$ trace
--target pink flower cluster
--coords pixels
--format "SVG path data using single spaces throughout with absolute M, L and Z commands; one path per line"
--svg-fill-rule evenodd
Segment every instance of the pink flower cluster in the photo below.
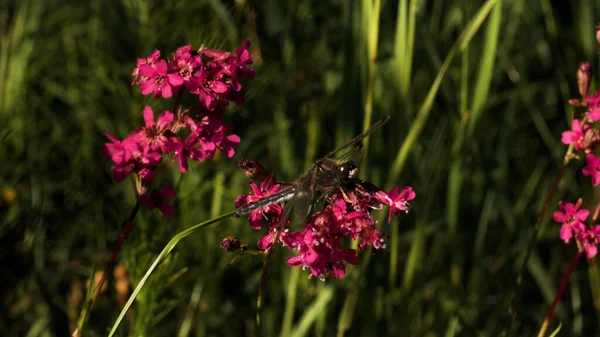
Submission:
M 255 71 L 248 66 L 252 63 L 252 58 L 248 50 L 250 43 L 247 39 L 241 47 L 237 49 L 235 54 L 220 50 L 206 49 L 203 45 L 195 52 L 190 45 L 179 47 L 168 60 L 160 59 L 160 51 L 156 50 L 148 57 L 144 59 L 138 59 L 137 66 L 132 73 L 134 77 L 133 84 L 139 84 L 141 93 L 147 95 L 152 93 L 155 98 L 161 97 L 166 99 L 183 89 L 187 90 L 190 94 L 198 96 L 202 104 L 207 110 L 212 111 L 216 109 L 218 104 L 225 108 L 232 100 L 239 105 L 243 104 L 244 98 L 241 92 L 242 87 L 241 80 L 245 78 L 254 79 Z
M 600 185 L 600 158 L 593 153 L 600 143 L 600 130 L 593 125 L 600 120 L 600 90 L 591 95 L 587 95 L 591 81 L 591 66 L 585 62 L 580 65 L 577 73 L 579 92 L 583 99 L 581 100 L 573 99 L 569 101 L 572 106 L 585 109 L 580 118 L 575 118 L 571 125 L 571 130 L 562 133 L 562 142 L 566 145 L 571 145 L 567 159 L 579 157 L 575 154 L 571 154 L 571 149 L 578 153 L 585 154 L 586 164 L 582 171 L 583 175 L 591 178 L 591 182 L 594 187 Z M 587 226 L 585 222 L 590 213 L 587 209 L 580 209 L 583 199 L 579 199 L 576 204 L 561 202 L 559 204 L 560 211 L 555 211 L 553 217 L 556 222 L 562 223 L 560 234 L 561 239 L 567 243 L 575 237 L 579 249 L 586 252 L 588 258 L 593 258 L 597 253 L 597 244 L 600 240 L 600 225 Z M 597 220 L 595 215 L 593 221 Z
M 183 173 L 187 172 L 189 160 L 201 162 L 214 156 L 218 149 L 228 157 L 234 156 L 234 147 L 240 143 L 240 137 L 229 133 L 230 127 L 222 122 L 222 111 L 232 101 L 239 105 L 244 103 L 241 80 L 245 78 L 253 79 L 255 72 L 249 66 L 253 61 L 248 51 L 249 40 L 234 53 L 218 50 L 207 49 L 202 46 L 197 50 L 192 50 L 190 45 L 178 48 L 168 60 L 160 59 L 160 53 L 157 49 L 149 57 L 137 60 L 137 66 L 133 72 L 134 79 L 132 85 L 139 85 L 143 95 L 153 94 L 153 97 L 166 99 L 178 94 L 172 111 L 162 111 L 156 121 L 152 107 L 146 106 L 143 111 L 144 125 L 135 130 L 122 140 L 106 133 L 111 142 L 104 145 L 104 151 L 113 161 L 112 170 L 115 178 L 119 183 L 132 174 L 136 175 L 137 188 L 141 203 L 151 208 L 158 208 L 167 216 L 173 213 L 173 207 L 165 203 L 167 199 L 174 198 L 175 190 L 168 185 L 162 191 L 149 194 L 144 183 L 152 180 L 155 176 L 155 169 L 161 164 L 164 157 L 173 153 L 173 160 L 178 163 L 179 170 Z M 178 106 L 181 96 L 185 92 L 198 97 L 199 103 L 195 106 L 184 109 Z
M 576 239 L 578 246 L 585 250 L 588 260 L 597 255 L 597 245 L 600 241 L 600 225 L 597 224 L 592 227 L 588 227 L 585 222 L 590 213 L 587 209 L 580 209 L 582 202 L 581 197 L 576 204 L 560 202 L 559 205 L 561 211 L 555 211 L 552 218 L 557 222 L 562 224 L 560 235 L 561 239 L 568 243 L 572 238 Z
M 412 187 L 406 187 L 401 192 L 399 187 L 395 187 L 388 193 L 365 181 L 353 179 L 347 185 L 333 193 L 327 201 L 327 205 L 310 217 L 302 229 L 295 231 L 289 229 L 290 219 L 284 224 L 283 230 L 279 233 L 283 208 L 276 203 L 253 211 L 249 218 L 250 225 L 258 231 L 266 221 L 269 228 L 269 233 L 259 240 L 258 249 L 269 250 L 278 242 L 289 249 L 297 251 L 300 255 L 288 258 L 287 263 L 291 266 L 309 268 L 311 277 L 325 278 L 330 275 L 341 279 L 345 274 L 345 263 L 356 265 L 359 261 L 357 253 L 370 246 L 376 249 L 385 248 L 387 235 L 376 229 L 376 222 L 370 211 L 376 209 L 381 209 L 383 205 L 389 206 L 388 222 L 393 214 L 398 215 L 409 210 L 409 201 L 416 197 Z M 236 201 L 236 208 L 244 205 L 280 191 L 282 187 L 275 182 L 275 176 L 267 176 L 260 184 L 250 183 L 254 194 L 240 196 Z M 342 247 L 344 238 L 358 240 L 358 250 Z

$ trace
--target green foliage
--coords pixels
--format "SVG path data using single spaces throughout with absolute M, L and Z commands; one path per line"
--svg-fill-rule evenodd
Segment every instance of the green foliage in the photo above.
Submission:
M 105 132 L 122 137 L 142 124 L 142 106 L 169 110 L 129 85 L 136 59 L 150 54 L 156 48 L 167 54 L 183 44 L 232 50 L 250 37 L 258 77 L 247 85 L 246 105 L 229 109 L 225 117 L 242 140 L 233 159 L 222 157 L 191 166 L 190 172 L 180 177 L 175 163 L 166 162 L 156 183 L 177 185 L 176 215 L 165 219 L 156 211 L 140 210 L 117 261 L 129 274 L 131 291 L 140 283 L 165 246 L 173 250 L 148 278 L 115 335 L 342 336 L 495 336 L 505 333 L 532 335 L 539 329 L 556 289 L 577 249 L 558 240 L 558 226 L 546 218 L 519 290 L 515 284 L 535 222 L 566 148 L 559 141 L 572 116 L 566 101 L 577 94 L 576 71 L 580 61 L 595 57 L 593 1 L 566 2 L 501 0 L 475 1 L 243 1 L 172 1 L 128 0 L 106 2 L 11 0 L 1 2 L 0 89 L 0 189 L 0 262 L 3 272 L 0 330 L 6 336 L 67 336 L 76 327 L 90 275 L 104 268 L 135 202 L 133 181 L 113 182 L 109 158 L 100 154 Z M 389 225 L 382 217 L 379 224 L 391 236 L 386 250 L 363 252 L 359 266 L 348 266 L 347 278 L 322 282 L 284 264 L 290 252 L 278 250 L 271 256 L 260 327 L 256 332 L 256 306 L 261 270 L 260 257 L 230 255 L 219 248 L 222 237 L 234 236 L 254 247 L 260 235 L 242 219 L 230 219 L 191 233 L 188 228 L 234 210 L 234 199 L 248 190 L 247 178 L 235 167 L 238 158 L 255 158 L 282 179 L 293 179 L 306 170 L 312 161 L 385 115 L 393 116 L 389 123 L 370 138 L 368 155 L 361 166 L 361 177 L 388 189 L 393 185 L 413 186 L 417 194 L 410 213 Z M 580 263 L 548 329 L 569 336 L 590 336 L 597 330 L 598 274 L 594 261 Z M 125 302 L 115 288 L 117 277 L 110 276 L 108 289 L 98 298 L 83 330 L 86 336 L 107 336 Z M 569 168 L 552 205 L 582 195 L 591 201 L 594 192 L 573 176 L 578 162 Z M 183 230 L 187 237 L 174 246 L 171 239 Z M 514 294 L 514 313 L 509 313 L 509 301 Z

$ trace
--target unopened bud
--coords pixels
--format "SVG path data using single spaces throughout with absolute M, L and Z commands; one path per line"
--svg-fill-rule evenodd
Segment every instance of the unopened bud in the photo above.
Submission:
M 250 159 L 240 159 L 238 162 L 238 166 L 244 173 L 248 178 L 258 181 L 262 181 L 270 174 L 266 170 L 258 161 Z
M 598 44 L 600 45 L 600 25 L 598 25 L 595 27 L 596 33 L 596 39 Z
M 231 252 L 240 249 L 241 244 L 239 240 L 234 237 L 226 237 L 228 238 L 224 238 L 220 246 L 223 249 L 227 252 Z
M 579 67 L 577 73 L 577 78 L 578 82 L 579 92 L 582 97 L 585 97 L 589 89 L 590 84 L 592 75 L 591 66 L 588 62 L 582 62 Z
M 584 148 L 586 153 L 588 153 L 593 152 L 600 143 L 600 131 L 595 128 L 591 128 L 586 131 L 585 131 L 583 143 Z

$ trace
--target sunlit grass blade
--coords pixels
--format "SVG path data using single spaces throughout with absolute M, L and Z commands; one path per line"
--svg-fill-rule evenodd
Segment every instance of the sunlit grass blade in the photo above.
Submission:
M 334 287 L 324 287 L 319 293 L 317 297 L 309 307 L 305 311 L 298 324 L 289 336 L 292 337 L 301 337 L 306 335 L 311 327 L 325 309 L 333 297 L 334 291 Z
M 180 232 L 173 237 L 150 266 L 144 276 L 134 290 L 113 325 L 109 334 L 109 337 L 113 336 L 125 315 L 133 303 L 138 294 L 141 290 L 152 273 L 169 254 L 182 239 L 207 226 L 231 217 L 236 213 L 234 211 L 193 226 Z
M 487 16 L 496 4 L 497 0 L 488 0 L 479 10 L 467 26 L 447 55 L 445 60 L 437 74 L 435 79 L 423 103 L 418 111 L 417 115 L 410 128 L 405 140 L 397 154 L 392 166 L 388 180 L 388 184 L 398 181 L 400 175 L 406 162 L 407 157 L 411 150 L 415 145 L 429 117 L 436 96 L 442 82 L 457 52 L 461 51 L 468 45 L 483 23 Z
M 482 49 L 478 59 L 479 67 L 478 74 L 473 92 L 473 99 L 470 110 L 471 114 L 468 133 L 472 134 L 480 118 L 484 106 L 488 98 L 490 88 L 495 68 L 494 65 L 497 54 L 497 49 L 500 31 L 500 25 L 502 21 L 502 0 L 498 0 L 490 16 Z
M 398 9 L 394 47 L 394 63 L 396 83 L 399 91 L 399 96 L 402 101 L 406 101 L 409 91 L 411 79 L 414 50 L 414 45 L 417 5 L 417 1 L 412 0 L 410 1 L 400 1 L 398 4 Z

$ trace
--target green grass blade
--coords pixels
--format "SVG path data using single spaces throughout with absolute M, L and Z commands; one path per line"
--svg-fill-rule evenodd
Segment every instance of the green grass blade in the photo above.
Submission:
M 231 217 L 236 213 L 234 211 L 216 218 L 200 223 L 182 231 L 174 236 L 165 247 L 154 261 L 136 287 L 114 323 L 108 336 L 113 337 L 117 329 L 125 315 L 133 303 L 136 297 L 143 287 L 147 280 L 153 272 L 182 239 L 207 226 Z
M 306 310 L 299 323 L 289 336 L 292 337 L 300 337 L 305 336 L 312 325 L 323 311 L 326 310 L 326 307 L 333 297 L 334 291 L 333 287 L 329 286 L 331 287 L 326 287 L 320 291 L 318 296 L 312 304 Z
M 399 178 L 407 159 L 409 153 L 416 143 L 427 122 L 436 96 L 442 82 L 457 52 L 464 50 L 480 27 L 498 0 L 488 0 L 478 11 L 449 52 L 445 60 L 437 74 L 425 99 L 419 110 L 406 138 L 397 154 L 392 166 L 388 182 L 390 188 Z
M 490 88 L 495 68 L 494 63 L 496 58 L 498 42 L 500 31 L 500 25 L 502 21 L 502 0 L 498 0 L 497 4 L 491 13 L 486 32 L 485 42 L 483 48 L 480 58 L 478 76 L 476 80 L 473 95 L 473 100 L 471 108 L 471 117 L 469 123 L 469 127 L 468 134 L 471 136 L 478 121 L 481 117 L 482 110 L 488 98 Z

